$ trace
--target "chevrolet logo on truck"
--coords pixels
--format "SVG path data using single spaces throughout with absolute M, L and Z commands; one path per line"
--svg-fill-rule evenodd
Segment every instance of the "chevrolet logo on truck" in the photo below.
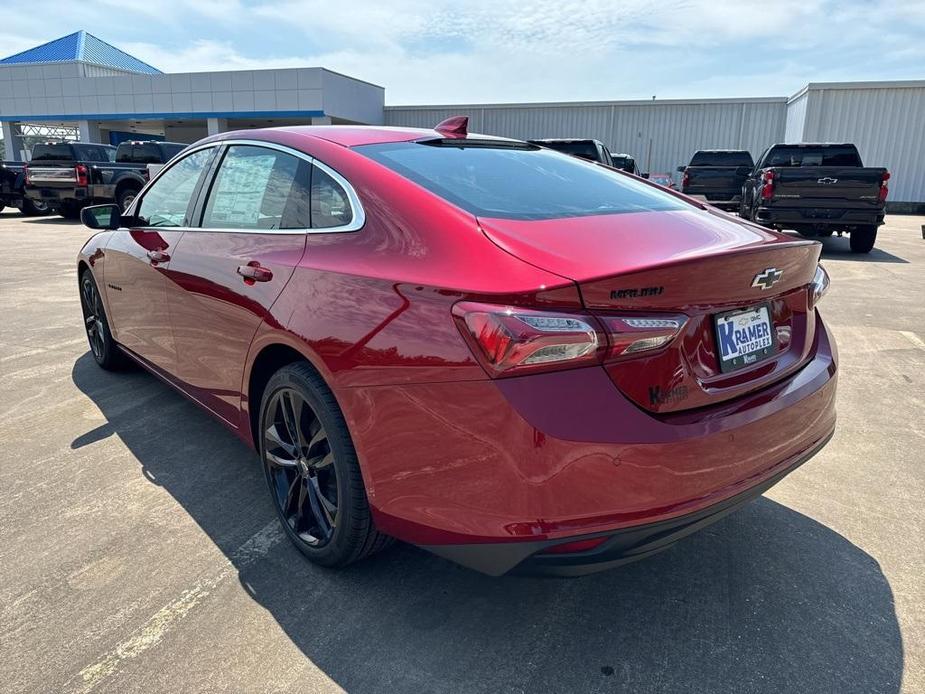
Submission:
M 817 183 L 825 185 L 834 184 L 838 182 L 838 178 L 824 177 L 823 178 L 817 179 Z

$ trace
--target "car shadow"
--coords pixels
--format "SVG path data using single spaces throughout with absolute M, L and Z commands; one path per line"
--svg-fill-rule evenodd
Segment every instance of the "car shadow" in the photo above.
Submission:
M 24 223 L 42 225 L 80 225 L 81 221 L 78 219 L 69 219 L 58 216 L 47 216 L 43 217 L 27 217 L 22 220 Z
M 829 237 L 812 239 L 822 242 L 822 258 L 873 263 L 890 263 L 909 264 L 908 260 L 876 247 L 867 254 L 851 252 L 848 235 L 841 236 L 834 235 Z M 796 238 L 805 238 L 794 232 L 784 232 Z
M 890 587 L 876 560 L 832 529 L 764 497 L 656 557 L 580 580 L 483 576 L 403 544 L 339 572 L 311 566 L 285 539 L 258 556 L 240 548 L 275 519 L 255 455 L 217 422 L 154 377 L 140 371 L 112 374 L 99 370 L 88 352 L 73 364 L 72 382 L 97 405 L 107 423 L 76 438 L 72 448 L 117 434 L 139 462 L 146 479 L 168 491 L 236 567 L 242 588 L 273 616 L 295 646 L 344 690 L 358 694 L 393 692 L 580 692 L 591 691 L 898 692 L 903 668 L 903 647 Z

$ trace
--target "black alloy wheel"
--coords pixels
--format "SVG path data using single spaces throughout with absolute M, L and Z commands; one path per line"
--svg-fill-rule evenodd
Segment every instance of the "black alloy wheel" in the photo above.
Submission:
M 374 524 L 356 452 L 344 417 L 333 394 L 318 373 L 306 362 L 295 362 L 282 367 L 269 380 L 262 392 L 257 442 L 272 500 L 284 530 L 297 549 L 313 562 L 328 567 L 343 567 L 391 544 L 391 538 L 378 531 Z
M 83 272 L 80 278 L 80 296 L 86 332 L 92 355 L 99 366 L 108 370 L 115 370 L 121 368 L 125 365 L 125 360 L 112 338 L 102 301 L 97 286 L 89 269 Z
M 265 461 L 271 490 L 279 512 L 294 535 L 313 548 L 323 547 L 331 541 L 338 521 L 338 488 L 334 457 L 324 426 L 298 391 L 292 388 L 283 388 L 276 391 L 269 403 L 263 431 Z

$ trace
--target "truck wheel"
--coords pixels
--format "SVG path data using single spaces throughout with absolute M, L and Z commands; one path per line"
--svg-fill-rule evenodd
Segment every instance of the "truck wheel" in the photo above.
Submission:
M 130 187 L 126 187 L 117 194 L 116 201 L 122 211 L 125 212 L 134 200 L 140 189 Z
M 858 228 L 850 232 L 849 240 L 850 248 L 853 253 L 868 253 L 873 249 L 877 234 L 877 227 L 872 225 Z
M 79 219 L 80 215 L 80 206 L 73 203 L 64 203 L 58 212 L 64 219 Z
M 37 216 L 48 215 L 50 211 L 48 203 L 41 201 L 36 201 L 26 197 L 23 200 L 20 210 L 23 215 L 28 216 Z

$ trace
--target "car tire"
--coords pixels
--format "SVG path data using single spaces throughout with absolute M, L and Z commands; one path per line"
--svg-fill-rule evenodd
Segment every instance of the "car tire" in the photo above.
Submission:
M 89 269 L 85 269 L 80 276 L 80 296 L 87 336 L 93 358 L 101 368 L 111 371 L 120 370 L 126 366 L 127 360 L 117 345 L 112 336 L 99 290 L 92 273 Z
M 37 202 L 28 197 L 24 197 L 20 211 L 25 216 L 41 216 L 48 215 L 52 212 L 47 202 Z
M 874 247 L 877 235 L 877 226 L 869 225 L 871 226 L 860 227 L 850 232 L 849 239 L 851 252 L 860 254 L 869 253 Z
M 294 545 L 312 562 L 327 567 L 342 567 L 387 547 L 393 539 L 378 531 L 374 525 L 356 452 L 344 417 L 331 391 L 310 365 L 303 362 L 285 366 L 272 376 L 264 390 L 259 415 L 258 448 L 272 502 L 285 532 Z
M 120 190 L 116 197 L 116 201 L 119 206 L 121 211 L 124 213 L 137 196 L 140 191 L 136 188 L 131 187 L 127 187 L 121 190 Z

